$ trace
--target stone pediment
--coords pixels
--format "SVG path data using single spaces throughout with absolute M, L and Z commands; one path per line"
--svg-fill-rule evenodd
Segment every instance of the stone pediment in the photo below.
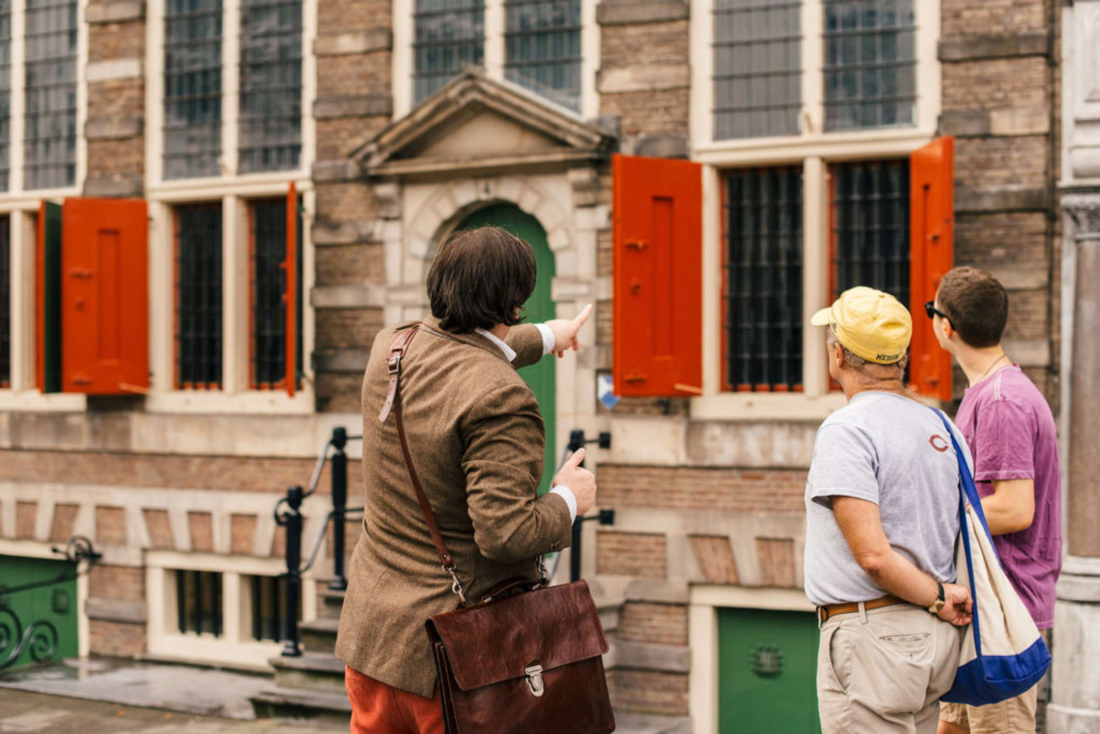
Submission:
M 382 130 L 376 137 L 353 154 L 355 161 L 368 176 L 407 176 L 462 172 L 482 172 L 520 167 L 545 166 L 567 167 L 578 162 L 607 158 L 615 141 L 607 131 L 513 83 L 490 80 L 481 69 L 471 69 L 461 74 L 402 118 Z

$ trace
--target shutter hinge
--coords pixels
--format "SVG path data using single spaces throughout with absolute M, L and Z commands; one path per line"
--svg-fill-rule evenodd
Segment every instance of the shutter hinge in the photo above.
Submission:
M 72 384 L 77 385 L 92 385 L 92 380 L 89 376 L 79 375 L 72 378 Z
M 642 251 L 648 247 L 648 242 L 641 240 L 631 240 L 624 243 L 625 247 L 629 249 L 637 249 L 638 251 Z
M 634 372 L 625 376 L 624 379 L 627 382 L 644 382 L 648 380 L 648 375 L 641 373 Z

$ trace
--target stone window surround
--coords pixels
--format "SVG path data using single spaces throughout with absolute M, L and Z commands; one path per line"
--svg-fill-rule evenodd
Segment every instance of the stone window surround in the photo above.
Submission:
M 700 734 L 719 734 L 719 664 L 718 611 L 722 608 L 742 608 L 813 613 L 814 608 L 801 589 L 760 588 L 756 589 L 733 586 L 707 585 L 694 585 L 690 588 L 689 625 L 689 643 L 691 654 L 689 697 L 689 710 L 694 726 L 694 731 Z
M 313 284 L 313 256 L 310 226 L 315 208 L 311 169 L 316 157 L 316 127 L 312 110 L 317 88 L 315 53 L 302 53 L 303 106 L 301 162 L 298 170 L 241 174 L 237 172 L 239 87 L 238 63 L 223 63 L 223 133 L 223 176 L 211 178 L 163 180 L 163 45 L 165 0 L 148 0 L 146 30 L 146 135 L 145 175 L 150 221 L 150 364 L 153 375 L 144 410 L 164 413 L 308 415 L 314 413 L 313 373 L 307 357 L 302 368 L 304 383 L 293 399 L 281 391 L 252 391 L 249 376 L 249 341 L 248 200 L 286 196 L 290 183 L 295 183 L 303 201 L 303 267 L 299 287 L 309 294 Z M 223 378 L 221 391 L 177 390 L 174 383 L 174 309 L 172 298 L 174 275 L 172 205 L 207 201 L 223 201 Z M 223 59 L 238 59 L 242 0 L 223 0 Z M 318 0 L 303 0 L 303 50 L 312 49 L 317 33 Z M 310 298 L 303 299 L 303 355 L 312 354 L 314 321 Z
M 270 559 L 197 553 L 185 554 L 168 551 L 152 551 L 146 553 L 146 597 L 148 608 L 147 644 L 150 657 L 181 659 L 263 670 L 269 670 L 268 660 L 279 655 L 282 646 L 281 642 L 252 640 L 250 627 L 251 589 L 245 576 L 276 576 L 285 571 L 285 562 L 280 559 Z M 222 578 L 223 629 L 220 637 L 179 633 L 176 624 L 176 588 L 172 573 L 178 570 L 219 572 Z M 311 579 L 303 579 L 301 594 L 303 621 L 312 621 L 316 616 L 316 598 L 317 584 Z
M 414 107 L 413 82 L 414 59 L 413 46 L 415 35 L 413 5 L 409 0 L 393 0 L 393 54 L 392 71 L 393 119 L 400 119 Z M 596 78 L 600 63 L 600 28 L 596 21 L 596 10 L 599 0 L 582 0 L 582 85 L 580 115 L 587 119 L 599 116 L 599 97 L 596 85 Z M 504 0 L 485 0 L 485 66 L 488 77 L 499 82 L 505 79 L 505 38 L 506 18 Z
M 87 150 L 84 129 L 87 118 L 88 51 L 89 46 L 86 13 L 89 0 L 78 0 L 77 68 L 77 132 L 76 173 L 73 186 L 48 189 L 24 190 L 24 157 L 23 142 L 25 126 L 25 44 L 26 23 L 25 0 L 9 0 L 11 6 L 10 127 L 10 169 L 8 190 L 0 193 L 0 209 L 27 203 L 32 194 L 35 209 L 40 198 L 60 198 L 80 195 L 87 172 Z
M 832 133 L 823 133 L 824 108 L 823 35 L 808 33 L 804 29 L 824 27 L 824 5 L 818 0 L 803 1 L 803 124 L 812 121 L 812 131 L 792 137 L 713 141 L 712 25 L 704 21 L 710 18 L 714 0 L 691 0 L 692 68 L 691 111 L 692 159 L 704 165 L 704 210 L 703 243 L 705 263 L 721 263 L 723 245 L 721 231 L 723 171 L 739 166 L 797 165 L 803 168 L 803 313 L 806 323 L 816 310 L 829 305 L 829 164 L 835 161 L 905 157 L 935 139 L 941 105 L 941 73 L 937 53 L 940 22 L 939 3 L 921 3 L 917 9 L 917 105 L 915 127 Z M 803 393 L 734 393 L 722 391 L 721 320 L 722 276 L 720 267 L 704 268 L 703 298 L 704 362 L 703 396 L 689 399 L 692 420 L 795 420 L 820 421 L 845 404 L 844 394 L 829 390 L 822 330 L 810 327 L 803 330 Z

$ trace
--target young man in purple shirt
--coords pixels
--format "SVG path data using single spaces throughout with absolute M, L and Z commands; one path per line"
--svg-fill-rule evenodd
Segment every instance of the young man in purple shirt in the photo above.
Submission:
M 926 304 L 927 315 L 933 319 L 936 339 L 957 360 L 969 383 L 955 421 L 971 449 L 975 464 L 975 477 L 983 508 L 1003 568 L 1041 631 L 1052 628 L 1056 584 L 1062 564 L 1062 523 L 1059 455 L 1055 422 L 1044 396 L 1000 346 L 1008 315 L 1008 295 L 1002 284 L 986 271 L 960 266 L 944 276 L 934 302 Z M 943 703 L 939 734 L 1034 734 L 1038 687 L 1000 704 L 978 707 Z

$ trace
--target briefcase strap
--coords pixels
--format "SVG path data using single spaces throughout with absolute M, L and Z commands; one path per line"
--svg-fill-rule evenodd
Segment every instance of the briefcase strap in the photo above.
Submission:
M 403 358 L 412 340 L 421 328 L 419 323 L 399 332 L 391 345 L 387 361 L 387 367 L 390 378 L 388 393 L 378 419 L 384 423 L 392 409 L 404 457 L 419 503 L 443 569 L 452 578 L 452 590 L 460 599 L 462 603 L 466 603 L 463 587 L 458 577 L 456 566 L 446 547 L 441 533 L 413 463 L 404 427 L 400 391 L 400 377 Z

